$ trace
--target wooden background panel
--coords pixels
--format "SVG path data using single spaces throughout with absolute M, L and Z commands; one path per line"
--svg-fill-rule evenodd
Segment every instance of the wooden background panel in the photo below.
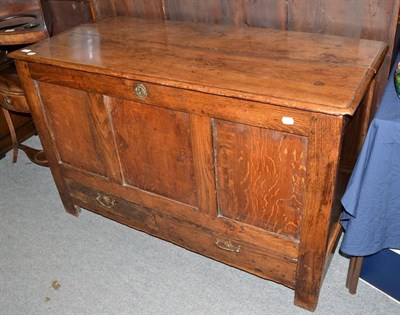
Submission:
M 109 16 L 115 16 L 120 15 L 131 16 L 149 19 L 165 19 L 165 0 L 90 0 L 92 13 L 95 19 L 100 19 Z
M 245 25 L 252 27 L 259 27 L 279 29 L 286 29 L 287 21 L 287 9 L 286 0 L 260 0 L 256 1 L 252 0 L 242 0 L 243 4 L 243 13 L 245 20 Z
M 233 13 L 238 12 L 237 7 L 240 7 L 241 1 L 230 2 L 217 0 L 205 0 L 201 1 L 183 0 L 165 0 L 166 6 L 166 18 L 170 20 L 176 20 L 196 22 L 211 23 L 234 24 L 233 18 L 232 16 L 239 13 Z M 236 17 L 236 21 L 242 18 Z
M 80 24 L 89 22 L 92 18 L 92 15 L 90 9 L 90 3 L 86 0 L 41 0 L 41 4 L 46 24 L 47 29 L 50 36 L 53 36 L 65 30 Z
M 90 0 L 90 5 L 92 14 L 94 19 L 100 19 L 109 16 L 116 16 L 117 14 L 115 2 L 114 0 Z
M 182 20 L 194 22 L 225 24 L 241 26 L 264 27 L 285 29 L 286 25 L 286 0 L 261 0 L 257 1 L 251 0 L 206 0 L 202 1 L 184 0 L 165 0 L 166 18 L 170 20 Z
M 351 37 L 380 40 L 384 41 L 388 39 L 389 22 L 388 19 L 392 15 L 393 5 L 394 1 L 366 0 L 349 0 L 345 1 L 329 0 L 288 0 L 288 30 L 292 30 L 306 32 L 330 34 Z
M 400 2 L 399 0 L 349 0 L 345 1 L 329 0 L 288 0 L 287 14 L 288 16 L 287 29 L 295 31 L 328 34 L 358 38 L 376 40 L 387 42 L 390 45 L 387 58 L 382 67 L 382 71 L 386 76 L 389 72 L 389 66 L 392 55 Z
M 155 19 L 164 19 L 164 8 L 163 10 L 164 1 L 160 0 L 114 0 L 116 13 L 118 15 L 122 15 L 138 17 L 142 18 Z
M 39 9 L 40 8 L 39 4 L 39 0 L 1 0 L 0 3 L 0 17 L 6 16 L 23 11 L 27 11 Z

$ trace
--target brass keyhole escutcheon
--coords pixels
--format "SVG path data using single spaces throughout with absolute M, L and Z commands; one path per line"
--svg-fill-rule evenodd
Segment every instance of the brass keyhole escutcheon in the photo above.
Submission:
M 6 96 L 5 96 L 3 100 L 6 106 L 12 107 L 12 101 L 10 97 Z
M 135 87 L 135 92 L 138 97 L 143 99 L 147 97 L 148 93 L 146 87 L 142 84 L 137 84 Z

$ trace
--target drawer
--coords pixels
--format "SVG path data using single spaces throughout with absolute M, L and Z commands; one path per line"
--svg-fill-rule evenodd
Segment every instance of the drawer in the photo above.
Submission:
M 122 223 L 126 224 L 140 230 L 153 234 L 157 232 L 158 228 L 154 212 L 150 209 L 144 207 L 95 189 L 87 187 L 73 181 L 67 179 L 66 183 L 71 196 L 76 204 L 83 208 L 93 211 Z
M 195 217 L 190 221 L 175 217 L 171 215 L 157 213 L 152 210 L 106 193 L 80 184 L 66 178 L 67 187 L 74 202 L 81 207 L 92 211 L 114 220 L 150 234 L 165 239 L 185 248 L 261 277 L 281 283 L 294 289 L 297 263 L 297 259 L 290 258 L 286 255 L 261 246 L 240 239 L 229 236 L 211 229 L 195 222 L 199 220 Z
M 0 91 L 0 101 L 2 106 L 7 109 L 11 111 L 26 113 L 30 113 L 30 110 L 26 101 L 25 96 L 12 95 L 10 94 L 4 93 Z
M 174 243 L 188 249 L 219 261 L 269 280 L 272 280 L 285 285 L 294 289 L 297 264 L 297 260 L 285 256 L 273 251 L 218 233 L 203 226 L 187 221 L 171 217 L 169 219 L 169 240 Z

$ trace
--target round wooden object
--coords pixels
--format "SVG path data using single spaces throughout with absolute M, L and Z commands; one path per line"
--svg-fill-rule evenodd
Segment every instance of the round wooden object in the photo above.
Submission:
M 12 15 L 0 18 L 0 45 L 20 45 L 34 43 L 39 41 L 48 37 L 48 33 L 45 25 L 43 17 L 39 9 L 38 10 L 30 11 L 17 13 Z

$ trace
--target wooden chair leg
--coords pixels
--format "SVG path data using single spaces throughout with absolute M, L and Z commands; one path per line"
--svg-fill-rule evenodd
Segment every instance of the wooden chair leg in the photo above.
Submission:
M 349 290 L 350 295 L 351 294 L 355 294 L 357 289 L 360 274 L 362 266 L 363 261 L 363 257 L 361 256 L 355 256 L 350 258 L 350 260 L 348 272 L 346 282 L 346 286 Z

